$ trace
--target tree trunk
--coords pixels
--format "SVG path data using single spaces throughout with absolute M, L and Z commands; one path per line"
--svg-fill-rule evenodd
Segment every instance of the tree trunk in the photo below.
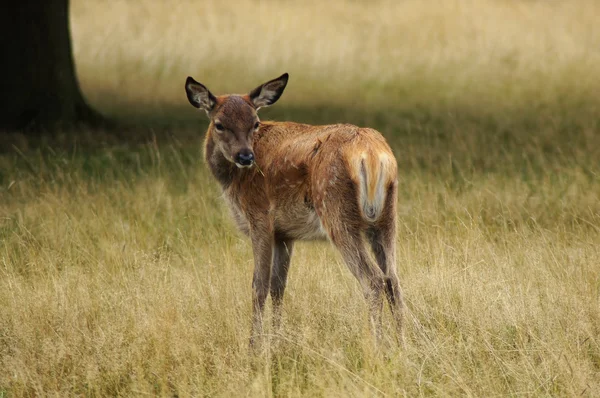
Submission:
M 77 82 L 71 44 L 68 0 L 6 0 L 0 13 L 0 50 L 2 57 L 0 64 L 0 130 L 52 128 L 83 123 L 98 124 L 104 119 L 87 105 Z

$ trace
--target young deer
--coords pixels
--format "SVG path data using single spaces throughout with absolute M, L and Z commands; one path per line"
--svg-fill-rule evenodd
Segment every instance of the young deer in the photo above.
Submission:
M 237 225 L 251 240 L 254 256 L 252 345 L 262 334 L 262 318 L 265 300 L 270 291 L 273 304 L 273 320 L 275 328 L 279 329 L 282 302 L 294 241 L 328 238 L 340 252 L 349 269 L 359 281 L 369 305 L 371 321 L 377 340 L 381 338 L 382 293 L 386 294 L 400 338 L 402 319 L 402 300 L 395 264 L 397 166 L 393 153 L 383 137 L 376 130 L 345 124 L 318 126 L 288 122 L 261 122 L 257 115 L 258 109 L 274 104 L 284 92 L 288 79 L 287 73 L 256 88 L 246 95 L 225 95 L 216 97 L 202 84 L 188 76 L 185 86 L 188 99 L 194 107 L 204 110 L 210 119 L 205 141 L 205 158 L 212 173 L 220 184 Z M 365 245 L 365 237 L 377 261 L 375 265 Z

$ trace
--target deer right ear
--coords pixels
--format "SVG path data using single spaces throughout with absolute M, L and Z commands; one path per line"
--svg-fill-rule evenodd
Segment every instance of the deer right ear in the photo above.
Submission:
M 188 100 L 194 107 L 205 110 L 208 114 L 214 107 L 216 103 L 216 99 L 214 95 L 202 84 L 196 81 L 192 77 L 188 77 L 185 84 L 185 88 Z
M 260 86 L 251 91 L 248 95 L 257 110 L 262 107 L 270 106 L 278 100 L 282 94 L 287 84 L 289 76 L 287 72 L 282 75 Z

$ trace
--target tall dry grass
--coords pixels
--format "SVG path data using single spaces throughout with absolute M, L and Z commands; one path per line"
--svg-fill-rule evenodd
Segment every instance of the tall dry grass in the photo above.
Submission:
M 600 212 L 598 175 L 593 176 L 577 165 L 525 179 L 503 177 L 503 173 L 454 175 L 451 162 L 438 168 L 441 177 L 416 169 L 402 173 L 398 265 L 407 304 L 406 347 L 380 356 L 371 343 L 364 302 L 354 279 L 328 243 L 297 245 L 286 296 L 284 334 L 272 337 L 273 352 L 254 359 L 248 352 L 252 263 L 250 244 L 234 231 L 216 188 L 192 150 L 175 142 L 162 148 L 147 147 L 132 151 L 105 150 L 91 158 L 74 158 L 67 154 L 27 156 L 31 171 L 18 156 L 3 156 L 2 170 L 11 170 L 16 181 L 7 192 L 4 179 L 0 255 L 0 331 L 0 387 L 10 396 L 51 395 L 135 395 L 185 396 L 302 395 L 352 396 L 373 395 L 598 395 L 600 305 L 599 301 Z M 385 319 L 389 335 L 393 333 L 389 314 Z M 580 159 L 588 167 L 596 160 Z
M 271 350 L 256 357 L 248 353 L 252 261 L 250 243 L 235 231 L 217 188 L 200 157 L 201 135 L 194 129 L 171 127 L 172 137 L 157 143 L 107 145 L 101 133 L 84 130 L 73 147 L 31 148 L 28 139 L 0 155 L 0 396 L 379 396 L 461 395 L 600 396 L 600 130 L 597 121 L 600 29 L 595 22 L 599 6 L 594 2 L 438 1 L 304 3 L 284 2 L 174 2 L 148 1 L 73 2 L 73 30 L 78 71 L 88 98 L 107 113 L 128 117 L 139 112 L 134 106 L 169 117 L 184 100 L 182 82 L 190 73 L 218 92 L 241 91 L 285 70 L 292 74 L 290 86 L 270 115 L 319 122 L 347 120 L 376 127 L 385 133 L 398 159 L 400 168 L 398 266 L 407 305 L 405 345 L 383 355 L 372 346 L 365 305 L 356 282 L 328 243 L 298 244 L 292 261 L 281 335 L 271 336 Z M 385 316 L 386 329 L 392 334 L 390 315 Z

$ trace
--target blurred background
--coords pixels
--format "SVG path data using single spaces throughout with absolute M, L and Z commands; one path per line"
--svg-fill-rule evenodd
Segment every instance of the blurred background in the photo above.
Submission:
M 306 2 L 238 1 L 233 4 L 216 1 L 74 1 L 71 12 L 74 55 L 82 87 L 91 102 L 107 114 L 122 115 L 128 110 L 167 117 L 188 116 L 190 112 L 172 114 L 172 110 L 185 106 L 181 85 L 190 74 L 217 93 L 245 92 L 263 81 L 287 71 L 292 77 L 281 108 L 348 108 L 365 113 L 385 113 L 390 112 L 468 115 L 473 117 L 507 119 L 510 113 L 548 119 L 558 111 L 564 113 L 597 112 L 596 102 L 599 89 L 600 35 L 597 22 L 600 6 L 596 1 L 470 1 L 466 0 L 369 2 L 357 1 Z

